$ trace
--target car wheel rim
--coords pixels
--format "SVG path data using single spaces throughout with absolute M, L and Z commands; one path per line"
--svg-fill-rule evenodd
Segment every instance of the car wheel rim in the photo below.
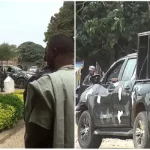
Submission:
M 80 134 L 81 139 L 84 144 L 86 144 L 89 138 L 88 139 L 89 135 L 89 120 L 87 118 L 83 118 L 81 125 Z
M 144 140 L 145 131 L 144 130 L 144 125 L 143 121 L 139 120 L 139 122 L 137 123 L 135 135 L 136 139 L 136 143 L 137 143 L 139 147 L 143 144 Z
M 19 82 L 19 87 L 24 87 L 24 82 L 22 81 Z

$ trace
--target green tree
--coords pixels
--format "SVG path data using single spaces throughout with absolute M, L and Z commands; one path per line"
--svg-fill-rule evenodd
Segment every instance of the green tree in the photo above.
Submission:
M 149 16 L 148 3 L 146 2 L 125 2 L 121 1 L 117 2 L 91 2 L 76 2 L 77 8 L 77 15 L 76 13 L 77 20 L 77 54 L 78 58 L 86 60 L 87 59 L 92 59 L 95 61 L 99 61 L 103 67 L 107 63 L 106 68 L 115 60 L 122 56 L 135 51 L 137 47 L 137 33 L 142 32 L 148 31 L 150 22 Z
M 21 44 L 18 48 L 19 61 L 25 62 L 29 62 L 36 63 L 37 61 L 41 63 L 43 61 L 44 49 L 41 45 L 31 42 L 25 42 Z
M 50 37 L 56 34 L 66 34 L 73 37 L 74 35 L 74 2 L 72 1 L 64 2 L 63 7 L 61 7 L 59 13 L 58 13 L 51 17 L 50 24 L 49 22 L 47 32 L 45 32 L 45 37 L 44 41 L 47 42 Z
M 17 53 L 16 49 L 17 49 L 16 45 L 9 45 L 8 43 L 4 43 L 0 45 L 0 60 L 3 61 L 7 61 L 13 59 L 15 56 L 16 58 Z

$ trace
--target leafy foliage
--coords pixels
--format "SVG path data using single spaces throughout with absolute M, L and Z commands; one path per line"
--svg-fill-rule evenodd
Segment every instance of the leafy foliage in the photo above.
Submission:
M 122 56 L 135 51 L 137 46 L 137 33 L 141 32 L 148 31 L 150 22 L 149 18 L 148 3 L 146 2 L 125 2 L 121 1 L 117 2 L 97 2 L 99 1 L 93 2 L 89 2 L 84 1 L 84 2 L 76 2 L 77 10 L 77 56 L 82 59 L 84 59 L 99 56 L 105 56 L 109 59 L 105 60 L 107 64 L 110 59 L 110 63 L 114 60 Z
M 15 107 L 8 105 L 0 103 L 0 130 L 7 128 L 9 128 L 15 123 L 13 117 L 14 119 L 16 109 L 15 108 Z
M 4 43 L 0 45 L 0 60 L 3 61 L 9 60 L 17 56 L 17 49 L 16 45 L 9 45 L 8 43 Z
M 13 93 L 13 94 L 17 96 L 18 98 L 19 96 L 19 100 L 20 98 L 23 102 L 23 96 L 24 90 L 18 90 Z
M 45 31 L 45 40 L 43 41 L 47 42 L 50 37 L 56 34 L 66 34 L 73 37 L 74 35 L 74 2 L 72 1 L 64 2 L 63 7 L 61 7 L 59 13 L 58 13 L 51 17 L 50 24 L 49 22 L 48 28 L 46 33 Z
M 18 48 L 19 60 L 25 62 L 38 62 L 36 61 L 41 62 L 43 61 L 44 52 L 44 49 L 41 45 L 31 42 L 25 42 L 21 44 Z
M 9 105 L 15 107 L 13 108 L 17 108 L 16 109 L 14 117 L 15 123 L 19 118 L 20 120 L 23 116 L 23 114 L 24 108 L 23 101 L 21 101 L 19 97 L 13 94 L 6 94 L 2 95 L 1 93 L 0 98 L 0 103 L 2 103 L 4 105 Z
M 17 121 L 23 117 L 24 107 L 23 102 L 19 97 L 21 96 L 17 96 L 16 93 L 11 93 L 13 94 L 0 94 L 0 131 L 4 129 L 9 128 L 17 123 Z M 20 90 L 19 94 L 21 92 Z

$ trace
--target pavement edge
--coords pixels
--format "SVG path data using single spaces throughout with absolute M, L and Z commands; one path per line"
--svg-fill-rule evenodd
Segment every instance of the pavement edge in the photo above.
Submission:
M 24 120 L 22 119 L 23 120 L 19 120 L 17 124 L 18 125 L 16 125 L 10 129 L 7 130 L 0 133 L 0 143 L 1 145 L 4 141 L 5 143 L 5 139 L 6 140 L 12 136 L 12 135 L 16 133 L 23 127 L 24 127 Z

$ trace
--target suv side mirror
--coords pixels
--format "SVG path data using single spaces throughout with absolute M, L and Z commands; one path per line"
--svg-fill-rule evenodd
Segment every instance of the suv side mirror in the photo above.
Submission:
M 100 82 L 101 77 L 98 73 L 98 75 L 95 75 L 91 76 L 90 81 L 94 84 L 99 84 Z

